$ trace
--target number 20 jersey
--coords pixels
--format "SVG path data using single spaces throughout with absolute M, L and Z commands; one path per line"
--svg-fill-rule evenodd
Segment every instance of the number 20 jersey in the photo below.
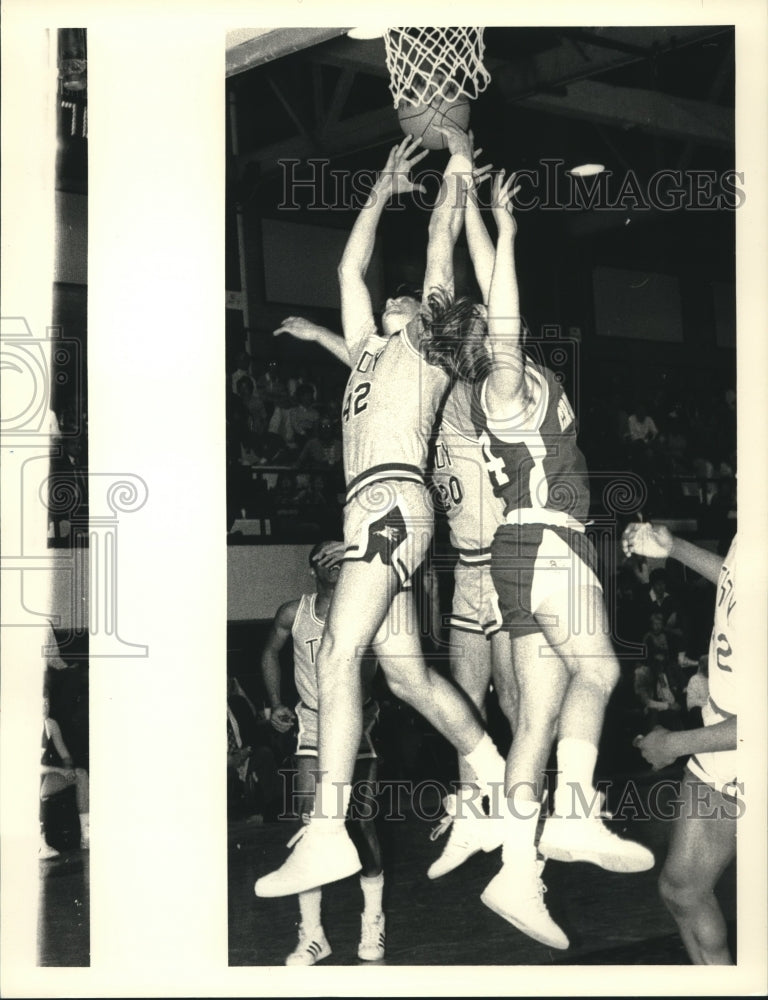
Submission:
M 342 414 L 345 477 L 349 496 L 370 482 L 383 479 L 408 479 L 423 483 L 429 441 L 438 408 L 450 380 L 442 369 L 427 363 L 411 339 L 411 327 L 385 338 L 377 335 L 375 325 L 371 323 L 352 359 L 352 369 L 345 391 Z
M 453 386 L 445 402 L 435 446 L 431 472 L 432 490 L 436 507 L 445 513 L 451 536 L 451 543 L 465 561 L 475 562 L 490 559 L 490 547 L 496 530 L 504 521 L 502 500 L 495 496 L 486 468 L 485 458 L 470 419 L 471 386 L 459 381 Z

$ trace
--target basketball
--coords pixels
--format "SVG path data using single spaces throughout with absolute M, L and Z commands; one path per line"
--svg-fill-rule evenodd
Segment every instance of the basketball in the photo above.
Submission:
M 434 128 L 448 120 L 466 132 L 471 114 L 468 98 L 462 96 L 451 102 L 437 95 L 429 104 L 412 105 L 404 101 L 399 102 L 397 109 L 398 118 L 403 132 L 414 137 L 422 137 L 424 149 L 437 150 L 447 148 L 447 138 Z

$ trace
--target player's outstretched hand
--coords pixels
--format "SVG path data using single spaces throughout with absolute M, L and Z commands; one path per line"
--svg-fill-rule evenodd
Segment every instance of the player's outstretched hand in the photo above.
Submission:
M 466 132 L 460 128 L 453 122 L 448 119 L 444 119 L 440 125 L 433 126 L 434 130 L 440 133 L 447 141 L 448 149 L 451 155 L 460 155 L 466 157 L 471 164 L 473 157 L 473 135 L 471 131 Z
M 508 232 L 515 236 L 517 227 L 514 217 L 512 200 L 514 196 L 520 189 L 520 185 L 515 184 L 515 173 L 510 174 L 507 179 L 503 170 L 494 176 L 491 204 L 494 218 L 500 231 Z
M 295 721 L 295 716 L 292 710 L 283 705 L 278 705 L 272 711 L 270 715 L 270 723 L 278 732 L 283 733 L 288 732 L 292 727 Z
M 671 552 L 673 544 L 673 536 L 664 525 L 655 525 L 649 522 L 630 523 L 625 530 L 622 537 L 622 547 L 626 556 L 636 554 L 654 558 L 666 558 Z
M 413 182 L 408 176 L 411 169 L 427 155 L 429 150 L 419 148 L 422 141 L 421 137 L 407 136 L 403 141 L 391 150 L 380 179 L 381 184 L 387 186 L 390 194 L 394 195 L 416 191 L 426 193 L 423 185 Z
M 315 341 L 317 338 L 318 325 L 304 318 L 299 317 L 290 316 L 283 320 L 281 324 L 273 333 L 274 337 L 286 332 L 298 339 L 306 341 Z
M 343 557 L 345 549 L 345 543 L 338 541 L 330 541 L 323 544 L 314 558 L 313 562 L 319 566 L 324 567 L 329 567 L 341 561 Z
M 633 746 L 637 747 L 646 761 L 652 766 L 654 771 L 673 764 L 677 757 L 669 748 L 669 742 L 670 732 L 661 726 L 657 726 L 651 732 L 644 736 L 637 736 L 633 741 Z
M 478 156 L 483 152 L 483 148 L 473 149 L 473 179 L 476 187 L 487 180 L 491 179 L 493 174 L 493 165 L 489 163 L 478 167 L 476 161 Z

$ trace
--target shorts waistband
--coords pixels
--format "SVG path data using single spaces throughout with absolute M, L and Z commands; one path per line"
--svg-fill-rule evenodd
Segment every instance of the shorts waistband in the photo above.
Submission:
M 584 533 L 585 527 L 583 523 L 565 512 L 546 508 L 516 508 L 505 515 L 505 523 L 509 525 L 536 525 L 561 527 Z

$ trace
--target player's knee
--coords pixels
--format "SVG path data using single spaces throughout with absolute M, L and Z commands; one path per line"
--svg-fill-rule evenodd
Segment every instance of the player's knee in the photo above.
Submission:
M 87 780 L 87 771 L 82 768 L 75 768 L 75 775 L 77 780 L 82 781 Z
M 599 690 L 607 700 L 612 693 L 618 682 L 620 674 L 620 668 L 614 656 L 608 657 L 592 657 L 576 660 L 576 672 L 583 682 Z
M 697 910 L 704 893 L 698 881 L 692 877 L 687 877 L 682 873 L 670 871 L 666 866 L 662 871 L 658 881 L 658 888 L 659 894 L 666 908 L 674 915 L 683 915 Z

